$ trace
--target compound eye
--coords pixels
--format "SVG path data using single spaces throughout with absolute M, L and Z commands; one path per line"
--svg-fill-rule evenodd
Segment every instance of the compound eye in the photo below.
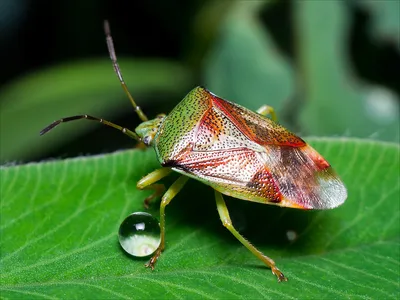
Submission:
M 145 136 L 143 139 L 143 143 L 148 146 L 150 145 L 151 141 L 152 140 L 150 136 Z

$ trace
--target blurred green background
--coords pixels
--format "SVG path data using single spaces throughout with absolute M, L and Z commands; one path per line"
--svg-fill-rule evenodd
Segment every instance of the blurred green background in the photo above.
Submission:
M 87 113 L 104 118 L 133 129 L 140 122 L 121 88 L 111 66 L 104 38 L 102 23 L 105 18 L 109 20 L 120 65 L 131 93 L 150 118 L 161 112 L 168 113 L 194 86 L 203 85 L 219 96 L 241 104 L 253 110 L 266 103 L 275 107 L 283 124 L 293 131 L 304 136 L 339 136 L 369 138 L 399 142 L 400 46 L 400 1 L 376 1 L 237 1 L 231 0 L 107 1 L 103 0 L 65 1 L 4 0 L 0 3 L 0 52 L 3 59 L 0 76 L 0 163 L 37 161 L 49 158 L 103 153 L 135 146 L 134 142 L 114 130 L 93 122 L 81 121 L 63 125 L 43 137 L 39 137 L 39 131 L 57 118 Z

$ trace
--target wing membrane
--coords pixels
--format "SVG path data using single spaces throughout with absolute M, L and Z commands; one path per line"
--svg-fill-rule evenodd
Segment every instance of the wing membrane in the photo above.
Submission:
M 282 204 L 284 206 L 288 206 L 292 203 L 308 209 L 324 209 L 336 207 L 344 202 L 347 197 L 347 192 L 343 184 L 330 165 L 311 147 L 307 145 L 305 146 L 296 148 L 290 147 L 268 147 L 268 151 L 263 156 L 264 165 L 268 167 L 280 191 L 284 197 Z

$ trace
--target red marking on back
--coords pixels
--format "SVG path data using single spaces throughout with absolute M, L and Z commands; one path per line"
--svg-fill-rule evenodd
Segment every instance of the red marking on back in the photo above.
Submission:
M 223 130 L 223 121 L 214 114 L 211 106 L 204 114 L 202 118 L 199 123 L 198 129 L 198 133 L 196 135 L 204 136 L 208 134 L 214 136 L 214 137 L 218 137 Z
M 301 147 L 307 145 L 304 141 L 283 127 L 271 121 L 267 121 L 259 115 L 249 110 L 236 106 L 225 100 L 211 94 L 211 99 L 214 105 L 223 112 L 226 117 L 246 136 L 251 140 L 261 145 L 275 145 L 280 146 Z
M 330 164 L 315 150 L 311 147 L 307 145 L 303 147 L 300 149 L 306 153 L 307 153 L 308 157 L 310 157 L 315 164 L 317 168 L 317 170 L 324 170 L 330 167 Z
M 265 202 L 269 202 L 278 203 L 282 201 L 282 195 L 280 191 L 278 186 L 273 178 L 273 177 L 269 170 L 265 166 L 255 174 L 251 180 L 247 185 L 249 188 L 253 188 L 257 191 L 259 195 L 263 197 L 268 201 Z

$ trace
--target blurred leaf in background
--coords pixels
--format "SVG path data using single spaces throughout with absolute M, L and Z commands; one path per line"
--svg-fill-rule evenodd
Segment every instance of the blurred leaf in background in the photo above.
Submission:
M 382 42 L 390 42 L 396 45 L 398 51 L 400 51 L 400 40 L 399 29 L 400 23 L 399 19 L 400 3 L 399 1 L 391 1 L 357 0 L 357 4 L 362 8 L 366 9 L 370 14 L 372 19 L 371 24 L 369 27 L 369 30 L 373 38 L 377 43 Z
M 298 75 L 303 83 L 304 95 L 304 107 L 301 113 L 301 123 L 304 130 L 307 134 L 318 135 L 346 135 L 360 137 L 375 137 L 379 139 L 391 141 L 399 141 L 399 99 L 394 93 L 383 87 L 369 85 L 362 83 L 354 76 L 351 63 L 348 58 L 347 49 L 347 44 L 349 28 L 349 11 L 343 2 L 335 1 L 324 2 L 318 1 L 300 1 L 295 3 L 294 15 L 296 19 L 296 29 L 299 54 L 299 68 Z
M 91 2 L 74 10 L 73 5 L 51 4 L 64 17 L 50 20 L 61 33 L 48 31 L 49 27 L 36 20 L 42 11 L 38 5 L 36 15 L 20 14 L 21 25 L 2 28 L 14 29 L 14 35 L 3 36 L 6 52 L 11 61 L 6 61 L 0 93 L 0 122 L 1 162 L 18 161 L 94 153 L 129 147 L 128 141 L 121 143 L 111 136 L 119 136 L 117 132 L 110 133 L 101 127 L 82 123 L 66 125 L 42 139 L 36 134 L 47 124 L 60 117 L 85 113 L 103 117 L 131 128 L 137 126 L 137 118 L 130 108 L 108 62 L 101 21 L 109 16 L 118 56 L 126 57 L 126 52 L 133 51 L 136 58 L 121 60 L 121 67 L 132 93 L 150 116 L 163 112 L 168 113 L 195 85 L 204 85 L 218 95 L 254 110 L 266 103 L 278 110 L 281 122 L 292 130 L 303 135 L 365 137 L 399 142 L 399 87 L 393 78 L 399 78 L 400 60 L 398 46 L 389 62 L 386 53 L 398 44 L 399 15 L 394 13 L 398 5 L 388 1 L 371 2 L 353 1 L 196 1 L 189 3 L 176 0 L 154 6 L 123 1 L 117 5 L 105 1 Z M 358 26 L 361 13 L 369 14 L 370 22 L 363 26 L 372 33 L 360 40 L 352 30 Z M 374 73 L 370 66 L 380 52 L 390 69 Z M 36 36 L 41 42 L 29 45 L 29 52 L 17 45 Z M 376 79 L 363 79 L 354 67 L 367 69 Z M 378 43 L 390 43 L 381 52 L 368 50 Z M 19 39 L 16 28 L 21 28 L 26 39 Z M 135 18 L 127 19 L 127 11 L 134 11 Z M 24 2 L 32 11 L 36 4 Z M 87 20 L 80 14 L 92 12 Z M 78 49 L 83 52 L 82 57 L 77 57 Z M 44 40 L 45 34 L 55 40 Z M 9 64 L 16 58 L 14 68 Z M 32 23 L 32 29 L 23 29 Z M 43 55 L 33 55 L 36 50 Z M 352 45 L 354 38 L 359 44 Z M 354 54 L 350 49 L 359 49 Z M 72 32 L 64 32 L 70 27 Z
M 204 70 L 204 78 L 206 85 L 210 90 L 226 99 L 236 102 L 249 108 L 255 110 L 266 104 L 274 107 L 279 113 L 282 109 L 283 101 L 294 93 L 294 75 L 293 68 L 275 47 L 273 40 L 259 18 L 260 10 L 274 4 L 262 1 L 254 1 L 248 2 L 240 1 L 235 3 L 228 12 L 219 29 L 219 34 L 205 59 Z
M 355 77 L 352 64 L 349 58 L 350 8 L 345 2 L 335 1 L 294 1 L 293 6 L 295 55 L 295 59 L 292 65 L 279 53 L 268 33 L 268 29 L 263 26 L 259 19 L 260 10 L 273 6 L 273 2 L 264 3 L 259 1 L 249 3 L 240 1 L 230 10 L 220 29 L 220 34 L 211 50 L 205 65 L 205 79 L 207 86 L 218 94 L 254 109 L 267 103 L 283 113 L 298 119 L 289 121 L 289 124 L 299 124 L 298 128 L 293 129 L 309 135 L 326 136 L 343 136 L 368 137 L 391 141 L 399 141 L 399 99 L 397 94 L 386 87 L 366 84 Z M 381 9 L 378 4 L 371 9 Z M 397 13 L 397 24 L 400 17 Z M 294 76 L 298 80 L 294 84 Z M 400 34 L 398 26 L 396 33 Z M 390 33 L 394 30 L 392 25 Z
M 42 152 L 49 151 L 56 146 L 78 137 L 92 128 L 95 124 L 77 122 L 68 126 L 62 126 L 44 138 L 39 138 L 39 131 L 56 119 L 72 115 L 89 114 L 107 119 L 111 119 L 121 112 L 131 110 L 132 124 L 137 124 L 136 116 L 113 71 L 110 60 L 106 57 L 102 59 L 82 61 L 57 66 L 31 74 L 17 81 L 1 91 L 0 96 L 1 100 L 0 121 L 0 142 L 2 146 L 0 161 L 4 162 L 11 159 L 25 160 L 37 156 Z M 177 96 L 185 92 L 192 84 L 189 72 L 183 67 L 173 62 L 157 60 L 143 60 L 121 59 L 120 63 L 124 66 L 124 76 L 130 87 L 138 96 L 158 92 Z M 151 105 L 157 106 L 162 98 L 157 101 L 152 101 Z M 141 100 L 140 105 L 148 105 L 145 101 Z

